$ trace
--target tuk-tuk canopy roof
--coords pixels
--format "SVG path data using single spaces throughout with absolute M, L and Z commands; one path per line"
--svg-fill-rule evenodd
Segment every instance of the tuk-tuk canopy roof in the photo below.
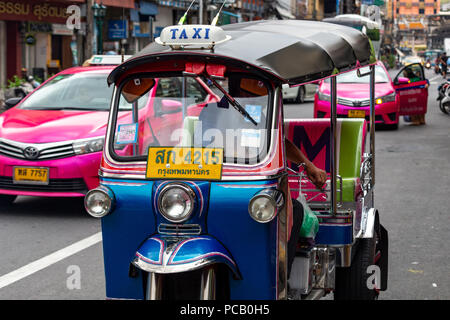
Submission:
M 180 59 L 189 56 L 207 56 L 217 62 L 233 62 L 253 71 L 261 73 L 270 78 L 292 85 L 318 80 L 344 71 L 375 62 L 370 41 L 366 35 L 356 29 L 340 25 L 316 21 L 296 20 L 261 20 L 221 26 L 227 36 L 231 36 L 230 40 L 215 45 L 213 49 L 196 50 L 187 48 L 176 50 L 155 42 L 151 44 L 112 71 L 108 78 L 108 84 L 116 82 L 127 72 L 146 63 L 153 62 L 164 57 L 171 58 L 175 55 Z

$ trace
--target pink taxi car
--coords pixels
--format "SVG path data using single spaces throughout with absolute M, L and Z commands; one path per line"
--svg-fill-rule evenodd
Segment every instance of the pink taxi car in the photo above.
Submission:
M 57 197 L 84 197 L 87 191 L 99 185 L 98 171 L 102 153 L 113 89 L 107 85 L 107 77 L 114 66 L 73 67 L 57 74 L 13 107 L 0 115 L 0 206 L 12 203 L 18 195 Z M 146 142 L 146 146 L 164 142 L 170 135 L 171 122 L 183 121 L 181 103 L 174 98 L 184 96 L 184 102 L 189 103 L 188 112 L 194 115 L 199 113 L 204 105 L 218 98 L 200 78 L 191 79 L 183 84 L 178 78 L 158 78 L 149 93 L 147 102 L 139 106 L 138 121 L 143 121 L 145 114 L 146 124 L 139 127 L 152 131 L 151 139 Z M 121 99 L 121 111 L 118 119 L 119 125 L 134 123 L 131 104 Z M 117 148 L 121 153 L 131 152 L 125 148 L 118 142 Z M 155 99 L 156 93 L 159 98 Z
M 88 190 L 98 186 L 98 169 L 103 147 L 112 88 L 108 88 L 106 78 L 114 66 L 90 66 L 88 67 L 74 67 L 61 72 L 49 79 L 15 106 L 0 115 L 0 204 L 9 204 L 19 195 L 65 197 L 83 197 Z
M 425 77 L 423 67 L 419 64 L 411 64 L 402 68 L 393 81 L 382 63 L 378 62 L 375 67 L 375 123 L 384 125 L 393 129 L 397 129 L 399 122 L 399 116 L 406 115 L 425 114 L 427 109 L 428 87 L 428 81 Z M 367 74 L 370 67 L 360 68 L 360 77 L 355 70 L 337 76 L 337 113 L 338 117 L 363 118 L 369 119 L 370 113 L 369 100 L 370 94 L 369 77 Z M 318 91 L 315 96 L 314 105 L 314 118 L 330 118 L 330 83 L 328 79 L 320 83 Z

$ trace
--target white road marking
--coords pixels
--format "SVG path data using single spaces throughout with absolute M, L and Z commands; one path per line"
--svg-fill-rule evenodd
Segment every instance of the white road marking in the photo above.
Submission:
M 0 277 L 0 289 L 7 286 L 28 276 L 62 260 L 85 249 L 98 243 L 102 241 L 102 233 L 98 231 L 98 233 L 86 238 L 37 260 L 11 272 Z
M 439 78 L 442 78 L 443 80 L 442 75 L 438 75 L 428 80 L 430 81 L 430 82 L 435 80 Z

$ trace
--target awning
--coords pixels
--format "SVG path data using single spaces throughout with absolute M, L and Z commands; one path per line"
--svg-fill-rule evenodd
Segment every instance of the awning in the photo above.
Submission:
M 140 1 L 139 4 L 139 9 L 131 9 L 130 12 L 130 20 L 134 22 L 138 22 L 143 20 L 148 21 L 148 17 L 146 16 L 155 16 L 159 13 L 158 8 L 156 4 L 144 1 Z M 140 16 L 144 16 L 145 17 L 140 17 Z
M 135 7 L 135 0 L 101 0 L 101 3 L 106 6 L 108 6 L 124 8 L 134 9 Z M 100 1 L 98 0 L 95 1 L 98 3 L 100 3 Z
M 140 1 L 139 4 L 140 4 L 140 8 L 139 13 L 143 15 L 150 15 L 154 16 L 158 14 L 158 9 L 157 4 L 144 1 Z

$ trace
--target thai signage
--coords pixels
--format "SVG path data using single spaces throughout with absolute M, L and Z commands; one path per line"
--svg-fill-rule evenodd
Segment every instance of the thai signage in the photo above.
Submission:
M 0 0 L 0 20 L 29 21 L 45 22 L 66 23 L 67 18 L 71 15 L 67 12 L 67 8 L 69 4 L 55 3 L 50 3 L 25 0 Z

